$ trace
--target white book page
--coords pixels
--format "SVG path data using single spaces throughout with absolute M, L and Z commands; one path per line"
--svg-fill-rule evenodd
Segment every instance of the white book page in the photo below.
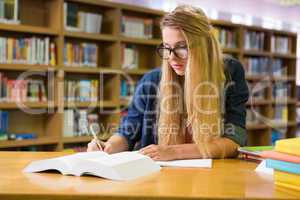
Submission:
M 186 159 L 188 160 L 183 160 L 165 161 L 157 161 L 155 162 L 161 166 L 172 167 L 185 167 L 202 168 L 211 168 L 212 166 L 212 159 Z

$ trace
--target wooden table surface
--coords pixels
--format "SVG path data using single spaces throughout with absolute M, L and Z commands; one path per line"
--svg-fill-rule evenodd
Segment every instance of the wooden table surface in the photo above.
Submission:
M 77 177 L 71 176 L 64 176 L 58 173 L 23 173 L 22 170 L 30 161 L 64 155 L 66 153 L 52 152 L 0 152 L 0 200 L 20 199 L 24 200 L 47 199 L 51 200 L 62 199 L 71 199 L 75 200 L 88 199 L 94 200 L 101 199 L 139 199 L 143 200 L 150 199 L 250 199 L 300 199 L 300 193 L 274 186 L 272 176 L 259 174 L 253 171 L 258 164 L 235 159 L 214 160 L 212 169 L 196 168 L 164 168 L 159 172 L 132 181 L 118 182 L 90 176 Z

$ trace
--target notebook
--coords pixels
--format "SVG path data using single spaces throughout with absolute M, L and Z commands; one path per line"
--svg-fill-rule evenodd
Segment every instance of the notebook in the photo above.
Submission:
M 296 174 L 300 174 L 300 164 L 296 163 L 294 163 L 282 161 L 270 159 L 266 159 L 266 165 L 268 168 L 272 168 L 276 170 L 292 173 Z
M 275 148 L 276 151 L 286 153 L 300 156 L 300 139 L 299 137 L 297 138 L 293 138 L 278 140 L 276 141 Z

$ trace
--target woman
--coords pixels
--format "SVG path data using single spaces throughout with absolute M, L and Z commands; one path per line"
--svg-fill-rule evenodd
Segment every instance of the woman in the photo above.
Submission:
M 231 58 L 223 58 L 219 44 L 212 32 L 212 27 L 202 10 L 189 6 L 179 6 L 172 12 L 165 15 L 161 22 L 161 26 L 163 43 L 156 49 L 163 60 L 162 69 L 156 69 L 145 75 L 139 83 L 134 96 L 133 101 L 128 110 L 128 116 L 124 117 L 118 132 L 109 139 L 100 150 L 96 144 L 96 140 L 92 140 L 88 145 L 88 151 L 101 150 L 111 153 L 135 149 L 155 160 L 167 160 L 201 158 L 221 158 L 232 157 L 236 155 L 238 147 L 245 144 L 246 140 L 245 121 L 245 104 L 248 99 L 248 90 L 242 65 L 236 60 Z

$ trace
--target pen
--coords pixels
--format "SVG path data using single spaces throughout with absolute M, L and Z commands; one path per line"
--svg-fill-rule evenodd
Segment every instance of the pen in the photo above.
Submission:
M 104 150 L 105 144 L 105 143 L 98 139 L 98 138 L 94 130 L 93 124 L 91 124 L 89 128 L 90 128 L 90 132 L 92 133 L 93 137 L 96 142 L 97 145 L 99 149 Z

